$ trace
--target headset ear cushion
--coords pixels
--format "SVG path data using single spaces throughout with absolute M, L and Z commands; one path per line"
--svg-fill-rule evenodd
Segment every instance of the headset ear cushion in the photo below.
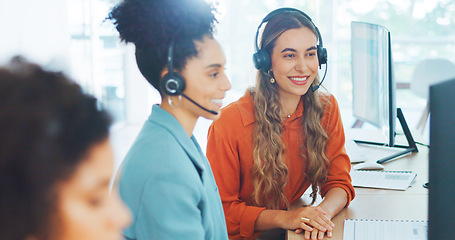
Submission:
M 267 52 L 266 51 L 261 49 L 262 50 L 260 50 L 254 54 L 253 55 L 253 61 L 256 68 L 257 69 L 262 71 L 265 72 L 269 71 L 271 67 L 271 61 L 269 56 Z
M 319 45 L 317 48 L 317 52 L 318 56 L 319 66 L 323 65 L 321 64 L 326 64 L 327 62 L 327 52 L 326 48 L 321 48 Z
M 183 92 L 186 86 L 183 76 L 176 72 L 171 72 L 164 75 L 161 80 L 161 90 L 166 94 L 172 96 L 178 95 Z

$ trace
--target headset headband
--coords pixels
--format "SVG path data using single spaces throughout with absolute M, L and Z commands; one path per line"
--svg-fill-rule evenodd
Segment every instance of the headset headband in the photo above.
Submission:
M 272 18 L 277 15 L 288 12 L 297 12 L 301 14 L 311 22 L 315 29 L 318 36 L 319 45 L 322 49 L 323 48 L 323 44 L 322 37 L 319 30 L 310 17 L 305 13 L 300 10 L 293 8 L 280 8 L 268 13 L 261 22 L 257 29 L 257 31 L 255 39 L 255 48 L 256 52 L 259 51 L 258 41 L 259 31 L 261 27 L 264 23 L 269 21 Z
M 174 43 L 175 42 L 171 41 L 169 46 L 168 53 L 168 72 L 173 73 L 173 47 Z

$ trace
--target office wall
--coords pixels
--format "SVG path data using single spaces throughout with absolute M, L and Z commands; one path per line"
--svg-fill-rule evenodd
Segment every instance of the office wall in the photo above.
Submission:
M 11 1 L 5 0 L 0 0 L 0 63 L 7 61 L 12 55 L 21 54 L 31 60 L 47 66 L 53 69 L 69 71 L 68 55 L 70 37 L 68 33 L 67 10 L 67 5 L 65 0 L 15 0 Z

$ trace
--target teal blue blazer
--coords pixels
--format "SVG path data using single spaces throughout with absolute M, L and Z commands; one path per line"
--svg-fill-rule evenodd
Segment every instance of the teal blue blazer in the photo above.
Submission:
M 155 239 L 163 240 L 178 239 L 206 239 L 221 240 L 228 239 L 224 214 L 217 186 L 208 161 L 194 137 L 189 138 L 180 123 L 169 113 L 154 104 L 152 112 L 123 161 L 119 183 L 119 190 L 121 197 L 130 209 L 133 215 L 133 223 L 123 232 L 126 239 L 150 240 Z

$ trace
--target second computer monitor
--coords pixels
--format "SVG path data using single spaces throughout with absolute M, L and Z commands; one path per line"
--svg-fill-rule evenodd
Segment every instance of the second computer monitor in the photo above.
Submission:
M 430 143 L 429 166 L 429 212 L 428 216 L 429 220 L 428 239 L 454 239 L 455 227 L 455 79 L 430 86 L 430 109 L 431 113 L 430 118 Z

